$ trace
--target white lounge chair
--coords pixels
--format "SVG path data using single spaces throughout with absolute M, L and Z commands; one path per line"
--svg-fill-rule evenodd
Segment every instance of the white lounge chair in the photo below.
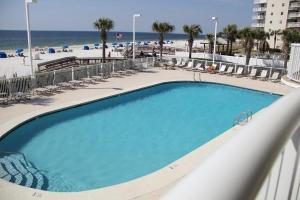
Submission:
M 227 71 L 222 74 L 228 75 L 231 75 L 233 73 L 234 67 L 230 66 L 232 67 L 228 67 Z
M 177 60 L 176 64 L 175 65 L 176 67 L 180 67 L 182 63 L 182 60 Z
M 193 67 L 193 71 L 195 71 L 199 72 L 200 70 L 200 72 L 205 70 L 202 66 L 201 62 L 200 64 L 199 62 L 194 69 Z
M 267 70 L 263 70 L 260 75 L 261 76 L 256 77 L 259 78 L 261 80 L 266 80 L 267 78 L 268 71 Z
M 192 70 L 193 68 L 193 64 L 195 64 L 191 61 L 190 61 L 187 66 L 182 69 L 188 70 Z
M 222 65 L 219 70 L 218 73 L 224 73 L 226 70 L 226 65 Z
M 250 74 L 247 76 L 253 79 L 257 78 L 256 77 L 257 72 L 257 68 L 252 68 Z
M 231 74 L 237 77 L 239 77 L 243 76 L 244 67 L 243 69 L 243 67 L 239 67 L 237 71 L 238 72 Z
M 274 72 L 270 78 L 271 81 L 274 82 L 279 82 L 280 81 L 279 78 L 279 74 L 280 76 L 279 72 Z
M 181 61 L 181 64 L 177 67 L 182 68 L 183 68 L 187 65 L 187 61 Z

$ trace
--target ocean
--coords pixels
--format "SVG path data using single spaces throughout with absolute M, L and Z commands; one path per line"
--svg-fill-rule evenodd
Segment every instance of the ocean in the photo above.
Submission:
M 32 31 L 32 47 L 59 47 L 65 45 L 78 45 L 89 44 L 100 43 L 100 36 L 99 32 L 93 31 Z M 27 48 L 27 35 L 26 31 L 0 30 L 0 50 L 11 50 L 19 48 Z M 109 32 L 108 38 L 108 42 L 123 42 L 132 41 L 132 32 Z M 136 41 L 151 41 L 158 40 L 158 33 L 142 33 L 136 32 Z M 166 34 L 165 40 L 183 40 L 187 39 L 187 35 L 183 34 Z M 124 36 L 120 40 L 116 41 L 116 33 L 120 33 Z M 203 39 L 203 36 L 198 37 Z

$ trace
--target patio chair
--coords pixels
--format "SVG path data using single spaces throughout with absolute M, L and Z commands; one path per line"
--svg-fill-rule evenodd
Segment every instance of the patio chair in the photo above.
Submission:
M 41 87 L 39 88 L 35 88 L 33 92 L 38 95 L 43 95 L 50 94 L 51 93 L 49 89 Z
M 198 63 L 194 69 L 193 70 L 193 71 L 200 72 L 205 70 L 201 63 Z
M 192 65 L 194 64 L 191 60 L 186 67 L 183 67 L 183 69 L 188 70 L 192 70 L 194 66 Z
M 226 70 L 226 65 L 221 65 L 220 70 L 219 68 L 218 73 L 220 73 L 220 74 L 225 72 Z
M 257 72 L 257 68 L 252 68 L 250 74 L 247 76 L 253 79 L 257 78 L 256 77 Z
M 63 83 L 58 83 L 58 84 L 61 88 L 68 89 L 73 89 L 74 88 L 73 84 L 65 82 L 61 82 Z
M 53 85 L 48 85 L 50 86 L 45 86 L 45 89 L 48 89 L 50 93 L 53 93 L 59 91 L 61 88 L 59 86 Z
M 263 70 L 260 75 L 261 76 L 256 77 L 259 78 L 261 80 L 266 80 L 267 78 L 268 70 Z
M 183 68 L 187 65 L 187 61 L 181 61 L 181 64 L 177 67 L 182 68 Z
M 231 75 L 233 73 L 234 69 L 234 67 L 230 66 L 232 67 L 228 67 L 227 72 L 226 70 L 223 74 L 227 75 Z
M 237 71 L 238 72 L 231 74 L 237 77 L 242 77 L 243 75 L 244 68 L 243 67 L 239 67 Z
M 280 76 L 279 72 L 274 72 L 270 78 L 269 80 L 271 80 L 273 82 L 279 82 L 280 81 L 279 78 L 279 74 Z

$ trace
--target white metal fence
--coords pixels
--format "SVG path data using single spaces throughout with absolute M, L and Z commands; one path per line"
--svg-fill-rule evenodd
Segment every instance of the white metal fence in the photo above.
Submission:
M 267 59 L 251 58 L 249 64 L 251 66 L 269 67 L 276 68 L 283 68 L 284 66 L 284 61 L 275 59 Z M 216 55 L 216 60 L 224 62 L 228 62 L 235 63 L 239 65 L 245 65 L 246 59 L 245 57 L 231 56 L 220 55 Z M 194 53 L 192 54 L 193 58 L 207 59 L 211 60 L 213 56 L 212 54 L 204 53 Z M 178 57 L 188 57 L 188 52 L 176 52 L 175 56 Z
M 129 69 L 137 69 L 135 70 L 150 68 L 154 67 L 155 59 L 153 58 L 138 58 L 140 59 L 131 60 L 115 61 L 107 63 L 89 65 L 77 67 L 74 67 L 63 69 L 46 72 L 38 73 L 35 74 L 35 78 L 33 79 L 29 76 L 25 77 L 21 77 L 6 79 L 0 79 L 0 91 L 1 97 L 5 97 L 13 95 L 14 93 L 21 92 L 25 93 L 30 91 L 35 88 L 48 86 L 51 85 L 56 85 L 63 82 L 68 82 L 72 80 L 79 80 L 83 78 L 89 78 L 93 76 L 101 74 L 103 76 L 109 77 L 112 72 L 116 72 Z

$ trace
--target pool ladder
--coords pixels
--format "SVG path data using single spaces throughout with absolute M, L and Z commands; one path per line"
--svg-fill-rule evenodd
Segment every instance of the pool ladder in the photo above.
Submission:
M 196 81 L 201 82 L 202 81 L 201 77 L 201 73 L 199 71 L 198 76 L 198 81 L 196 78 L 196 73 L 198 72 L 194 72 L 193 74 L 193 78 L 194 82 L 198 82 Z
M 251 120 L 253 116 L 253 112 L 250 110 L 243 112 L 238 115 L 235 119 L 233 125 L 233 126 L 240 125 L 247 123 Z

